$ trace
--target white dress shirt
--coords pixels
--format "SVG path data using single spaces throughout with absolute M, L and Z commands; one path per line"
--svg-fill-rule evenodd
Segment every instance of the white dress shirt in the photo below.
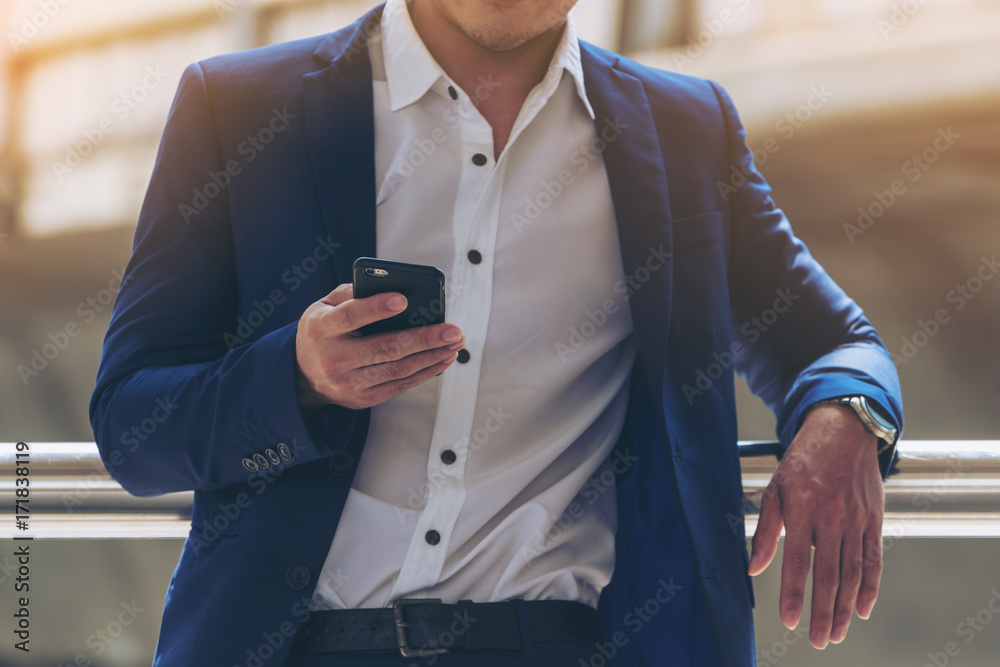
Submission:
M 310 608 L 315 609 L 382 607 L 403 596 L 486 602 L 514 598 L 575 600 L 594 606 L 613 572 L 616 508 L 612 462 L 620 472 L 629 461 L 609 456 L 624 424 L 629 376 L 635 354 L 614 212 L 592 110 L 587 100 L 576 33 L 570 17 L 545 78 L 529 93 L 500 158 L 494 161 L 492 129 L 472 101 L 493 93 L 498 83 L 484 75 L 474 90 L 461 90 L 434 60 L 413 27 L 404 0 L 387 1 L 380 31 L 368 44 L 373 67 L 377 203 L 377 253 L 380 258 L 438 266 L 446 274 L 446 318 L 465 332 L 467 358 L 437 377 L 374 407 L 364 451 Z

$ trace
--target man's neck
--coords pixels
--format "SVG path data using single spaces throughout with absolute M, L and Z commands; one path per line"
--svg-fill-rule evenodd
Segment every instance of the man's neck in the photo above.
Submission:
M 543 79 L 563 33 L 565 22 L 533 38 L 524 44 L 510 51 L 498 52 L 481 47 L 473 41 L 429 0 L 408 1 L 411 20 L 417 32 L 431 54 L 444 70 L 466 93 L 493 129 L 494 157 L 498 158 L 509 138 L 519 111 L 531 90 Z M 486 87 L 481 84 L 484 78 L 495 85 Z

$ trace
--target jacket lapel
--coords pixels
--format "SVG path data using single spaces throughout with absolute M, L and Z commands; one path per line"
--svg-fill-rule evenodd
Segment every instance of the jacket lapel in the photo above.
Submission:
M 597 134 L 606 145 L 603 155 L 613 200 L 626 279 L 634 291 L 629 301 L 639 353 L 650 389 L 662 405 L 666 352 L 671 308 L 673 261 L 669 198 L 661 145 L 644 87 L 639 79 L 616 68 L 617 60 L 609 61 L 604 53 L 581 41 L 581 52 L 587 96 L 595 112 Z
M 634 290 L 630 300 L 634 328 L 645 373 L 655 397 L 661 398 L 672 290 L 672 233 L 666 176 L 660 142 L 643 84 L 636 78 L 614 67 L 618 60 L 611 61 L 587 43 L 581 42 L 581 54 L 588 97 L 595 111 L 597 135 L 607 144 L 603 154 L 616 215 L 623 265 L 627 279 Z M 318 47 L 313 57 L 327 66 L 304 76 L 304 104 L 311 157 L 327 230 L 339 246 L 333 251 L 339 282 L 351 282 L 351 267 L 356 257 L 376 255 L 376 206 L 374 150 L 374 120 L 371 67 L 367 52 L 367 37 L 380 19 L 383 5 L 377 6 L 349 28 L 332 35 Z
M 379 5 L 346 29 L 333 34 L 315 51 L 314 58 L 328 66 L 304 76 L 304 104 L 311 159 L 328 233 L 338 245 L 333 252 L 338 282 L 351 283 L 351 267 L 356 257 L 376 255 L 376 214 L 374 122 L 372 76 L 367 47 L 368 37 L 380 18 L 383 6 Z

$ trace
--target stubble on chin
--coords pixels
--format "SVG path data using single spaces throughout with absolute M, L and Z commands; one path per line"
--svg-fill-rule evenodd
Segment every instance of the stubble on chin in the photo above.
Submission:
M 538 34 L 525 28 L 498 24 L 464 25 L 458 26 L 470 41 L 482 49 L 498 53 L 503 53 L 512 51 L 524 45 Z

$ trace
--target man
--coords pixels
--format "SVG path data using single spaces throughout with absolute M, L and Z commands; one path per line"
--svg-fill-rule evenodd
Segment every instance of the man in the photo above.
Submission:
M 859 307 L 836 286 L 797 239 L 756 171 L 732 102 L 715 83 L 658 71 L 577 41 L 567 2 L 552 0 L 390 0 L 338 33 L 193 64 L 182 78 L 138 225 L 134 251 L 105 346 L 90 413 L 103 459 L 122 486 L 138 496 L 195 489 L 191 532 L 169 588 L 155 665 L 589 664 L 734 666 L 754 664 L 751 575 L 767 567 L 786 528 L 780 614 L 790 628 L 799 622 L 812 549 L 816 548 L 809 641 L 816 647 L 843 640 L 854 610 L 867 619 L 876 598 L 881 566 L 882 485 L 903 420 L 892 360 Z M 361 255 L 440 266 L 447 276 L 447 324 L 367 336 L 356 331 L 405 307 L 398 293 L 353 300 L 350 266 Z M 784 458 L 767 491 L 750 560 L 745 545 L 733 386 L 735 368 L 776 413 Z M 137 447 L 122 439 L 158 402 L 176 407 Z

